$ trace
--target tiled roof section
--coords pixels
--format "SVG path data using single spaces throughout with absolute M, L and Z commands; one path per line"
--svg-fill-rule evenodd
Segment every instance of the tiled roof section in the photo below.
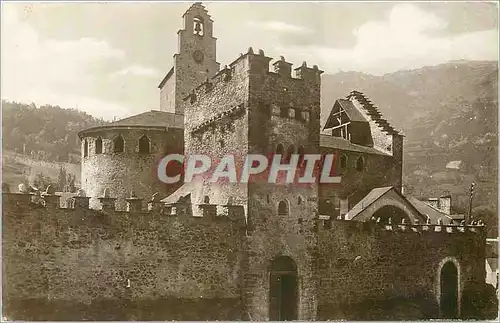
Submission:
M 174 67 L 172 67 L 167 74 L 160 83 L 158 87 L 159 89 L 163 88 L 164 85 L 173 73 L 174 71 Z
M 358 152 L 362 153 L 382 155 L 387 156 L 392 156 L 389 154 L 381 151 L 374 148 L 355 144 L 345 139 L 340 137 L 336 137 L 328 134 L 320 134 L 320 147 L 332 148 L 342 150 Z
M 383 119 L 382 115 L 369 99 L 364 96 L 364 94 L 358 91 L 351 91 L 347 98 L 350 100 L 352 98 L 356 99 L 362 106 L 370 117 L 375 122 L 386 132 L 390 134 L 399 134 L 399 132 L 390 125 L 387 120 Z
M 108 126 L 145 126 L 160 127 L 183 128 L 184 126 L 183 115 L 176 114 L 162 111 L 152 110 L 126 118 L 108 124 Z
M 442 212 L 434 208 L 428 204 L 414 197 L 407 197 L 407 200 L 423 215 L 429 217 L 431 224 L 438 224 L 438 220 L 441 219 L 443 224 L 451 224 L 453 219 L 449 216 Z
M 368 122 L 366 119 L 350 100 L 344 99 L 339 99 L 335 101 L 332 109 L 330 110 L 330 114 L 323 128 L 326 129 L 334 127 L 336 121 L 333 116 L 334 111 L 337 104 L 346 112 L 350 120 L 356 122 Z
M 200 196 L 203 188 L 202 185 L 203 185 L 201 181 L 194 181 L 192 182 L 185 183 L 170 195 L 160 201 L 166 204 L 173 204 L 178 202 L 182 200 L 189 195 L 192 197 Z
M 125 128 L 129 127 L 133 128 L 142 127 L 149 128 L 147 127 L 156 128 L 171 128 L 184 129 L 184 117 L 183 115 L 154 110 L 150 111 L 146 112 L 116 121 L 105 125 L 89 128 L 79 132 L 78 135 L 81 138 L 83 134 L 92 131 L 103 130 L 116 127 Z
M 346 112 L 348 115 L 351 121 L 365 122 L 369 122 L 366 119 L 350 100 L 344 99 L 338 99 L 337 101 Z
M 354 219 L 355 217 L 369 206 L 374 202 L 393 188 L 394 187 L 390 186 L 388 187 L 374 188 L 347 213 L 346 218 L 350 219 Z

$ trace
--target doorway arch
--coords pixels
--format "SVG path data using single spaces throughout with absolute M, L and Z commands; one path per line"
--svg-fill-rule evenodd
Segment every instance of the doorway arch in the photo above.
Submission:
M 286 256 L 278 256 L 271 261 L 269 280 L 269 320 L 274 321 L 290 321 L 298 319 L 298 282 L 297 267 L 294 260 L 290 257 Z
M 441 262 L 438 273 L 439 277 L 438 284 L 439 310 L 440 314 L 440 318 L 444 318 L 448 319 L 459 318 L 460 314 L 460 272 L 458 263 L 455 259 L 447 258 Z

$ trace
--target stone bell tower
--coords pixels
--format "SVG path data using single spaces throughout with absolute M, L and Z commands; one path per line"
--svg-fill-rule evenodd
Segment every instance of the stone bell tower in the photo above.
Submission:
M 174 54 L 174 61 L 173 66 L 159 85 L 160 91 L 160 110 L 178 114 L 183 114 L 182 101 L 193 89 L 213 76 L 219 71 L 220 64 L 216 60 L 216 39 L 213 35 L 213 21 L 204 6 L 200 2 L 196 2 L 183 14 L 184 24 L 183 29 L 178 31 L 178 53 Z

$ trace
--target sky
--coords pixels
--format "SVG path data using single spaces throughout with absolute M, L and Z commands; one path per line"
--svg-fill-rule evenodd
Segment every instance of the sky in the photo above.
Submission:
M 7 100 L 29 103 L 58 105 L 63 108 L 77 108 L 100 118 L 111 120 L 159 108 L 159 83 L 172 66 L 173 56 L 177 51 L 177 31 L 182 28 L 182 15 L 192 3 L 188 2 L 112 3 L 7 3 L 2 1 L 1 24 L 1 98 Z M 329 75 L 341 71 L 355 71 L 377 75 L 444 63 L 454 60 L 498 60 L 498 8 L 495 2 L 333 2 L 288 3 L 282 2 L 203 2 L 214 21 L 214 35 L 217 39 L 217 59 L 224 67 L 252 46 L 254 50 L 263 49 L 267 56 L 277 58 L 281 55 L 296 66 L 305 61 L 311 66 L 316 64 Z

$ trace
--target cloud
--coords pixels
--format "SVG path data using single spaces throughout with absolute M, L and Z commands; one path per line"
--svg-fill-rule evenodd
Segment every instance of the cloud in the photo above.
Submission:
M 271 31 L 283 33 L 306 34 L 313 33 L 313 30 L 303 26 L 294 25 L 279 21 L 271 21 L 259 22 L 251 21 L 246 23 L 249 28 L 254 28 L 267 31 Z
M 117 114 L 127 113 L 128 107 L 105 101 L 92 96 L 92 88 L 99 76 L 99 67 L 110 60 L 123 60 L 125 56 L 124 52 L 111 46 L 104 41 L 92 38 L 83 38 L 75 40 L 65 40 L 43 39 L 32 26 L 23 20 L 13 6 L 2 5 L 2 42 L 1 46 L 2 88 L 2 99 L 24 102 L 34 101 L 38 104 L 49 104 L 58 105 L 64 108 L 74 108 L 77 104 L 79 108 L 100 117 L 111 118 Z
M 306 59 L 313 64 L 318 64 L 329 73 L 341 70 L 363 71 L 377 75 L 393 72 L 404 69 L 414 69 L 429 65 L 435 65 L 454 60 L 498 60 L 498 39 L 496 30 L 487 30 L 467 33 L 450 36 L 435 36 L 443 33 L 448 23 L 434 14 L 423 10 L 412 4 L 397 4 L 392 9 L 386 19 L 382 21 L 368 21 L 352 32 L 357 39 L 353 48 L 338 48 L 319 46 L 277 46 L 278 49 L 295 57 Z
M 111 74 L 111 77 L 115 77 L 129 75 L 138 76 L 153 77 L 157 77 L 161 76 L 161 73 L 157 70 L 153 68 L 147 67 L 140 65 L 133 65 L 128 67 L 127 67 Z

